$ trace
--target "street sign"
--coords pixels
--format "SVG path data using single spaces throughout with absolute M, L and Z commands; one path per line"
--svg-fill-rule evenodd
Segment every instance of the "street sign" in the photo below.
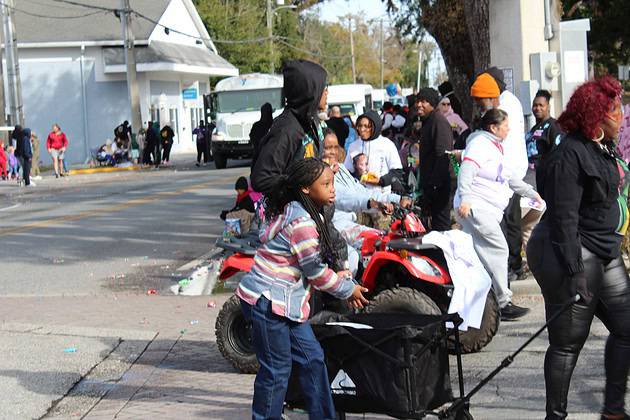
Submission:
M 193 88 L 182 89 L 182 98 L 185 100 L 197 100 L 198 96 L 198 91 L 197 89 L 193 87 Z

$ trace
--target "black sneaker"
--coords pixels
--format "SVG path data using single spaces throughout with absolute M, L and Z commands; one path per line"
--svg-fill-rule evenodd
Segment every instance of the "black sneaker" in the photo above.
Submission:
M 527 314 L 531 310 L 528 308 L 522 307 L 515 305 L 509 302 L 505 307 L 501 308 L 501 320 L 506 321 L 515 320 Z

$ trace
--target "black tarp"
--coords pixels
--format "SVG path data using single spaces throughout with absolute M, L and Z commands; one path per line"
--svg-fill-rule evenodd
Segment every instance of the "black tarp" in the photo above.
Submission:
M 443 317 L 401 314 L 371 314 L 341 315 L 321 313 L 311 320 L 314 332 L 324 351 L 335 408 L 341 412 L 368 413 L 380 413 L 402 418 L 421 418 L 424 411 L 434 409 L 452 400 L 445 326 Z M 303 408 L 300 386 L 296 375 L 292 375 L 286 399 L 288 406 Z M 349 322 L 372 326 L 374 329 L 359 329 L 342 325 L 326 325 L 330 322 Z

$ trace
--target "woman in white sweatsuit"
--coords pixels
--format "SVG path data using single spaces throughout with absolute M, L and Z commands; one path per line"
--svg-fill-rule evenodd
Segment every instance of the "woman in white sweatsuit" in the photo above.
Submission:
M 497 109 L 491 109 L 486 112 L 481 120 L 481 129 L 473 133 L 468 139 L 458 177 L 458 186 L 454 200 L 454 206 L 457 211 L 457 219 L 464 231 L 472 236 L 476 252 L 492 279 L 494 289 L 501 311 L 501 319 L 506 320 L 516 319 L 526 314 L 530 310 L 511 304 L 512 293 L 508 285 L 508 246 L 500 225 L 504 210 L 514 192 L 542 203 L 542 199 L 534 189 L 520 179 L 512 177 L 512 173 L 504 164 L 504 153 L 501 144 L 509 132 L 507 112 Z

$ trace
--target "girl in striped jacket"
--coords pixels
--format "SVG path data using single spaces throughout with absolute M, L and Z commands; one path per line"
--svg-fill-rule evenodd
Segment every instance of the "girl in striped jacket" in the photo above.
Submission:
M 292 365 L 296 362 L 310 419 L 335 419 L 335 414 L 322 350 L 308 322 L 310 308 L 308 303 L 312 288 L 326 292 L 340 299 L 347 299 L 351 307 L 360 308 L 368 302 L 361 293 L 367 290 L 353 282 L 350 271 L 333 272 L 325 262 L 330 258 L 332 246 L 322 213 L 323 206 L 335 203 L 334 175 L 328 166 L 318 159 L 311 158 L 298 161 L 290 165 L 278 188 L 267 196 L 266 220 L 270 221 L 261 235 L 262 246 L 258 250 L 251 271 L 243 277 L 236 292 L 240 299 L 245 317 L 252 320 L 253 342 L 260 367 L 255 381 L 253 404 L 253 419 L 280 419 Z

